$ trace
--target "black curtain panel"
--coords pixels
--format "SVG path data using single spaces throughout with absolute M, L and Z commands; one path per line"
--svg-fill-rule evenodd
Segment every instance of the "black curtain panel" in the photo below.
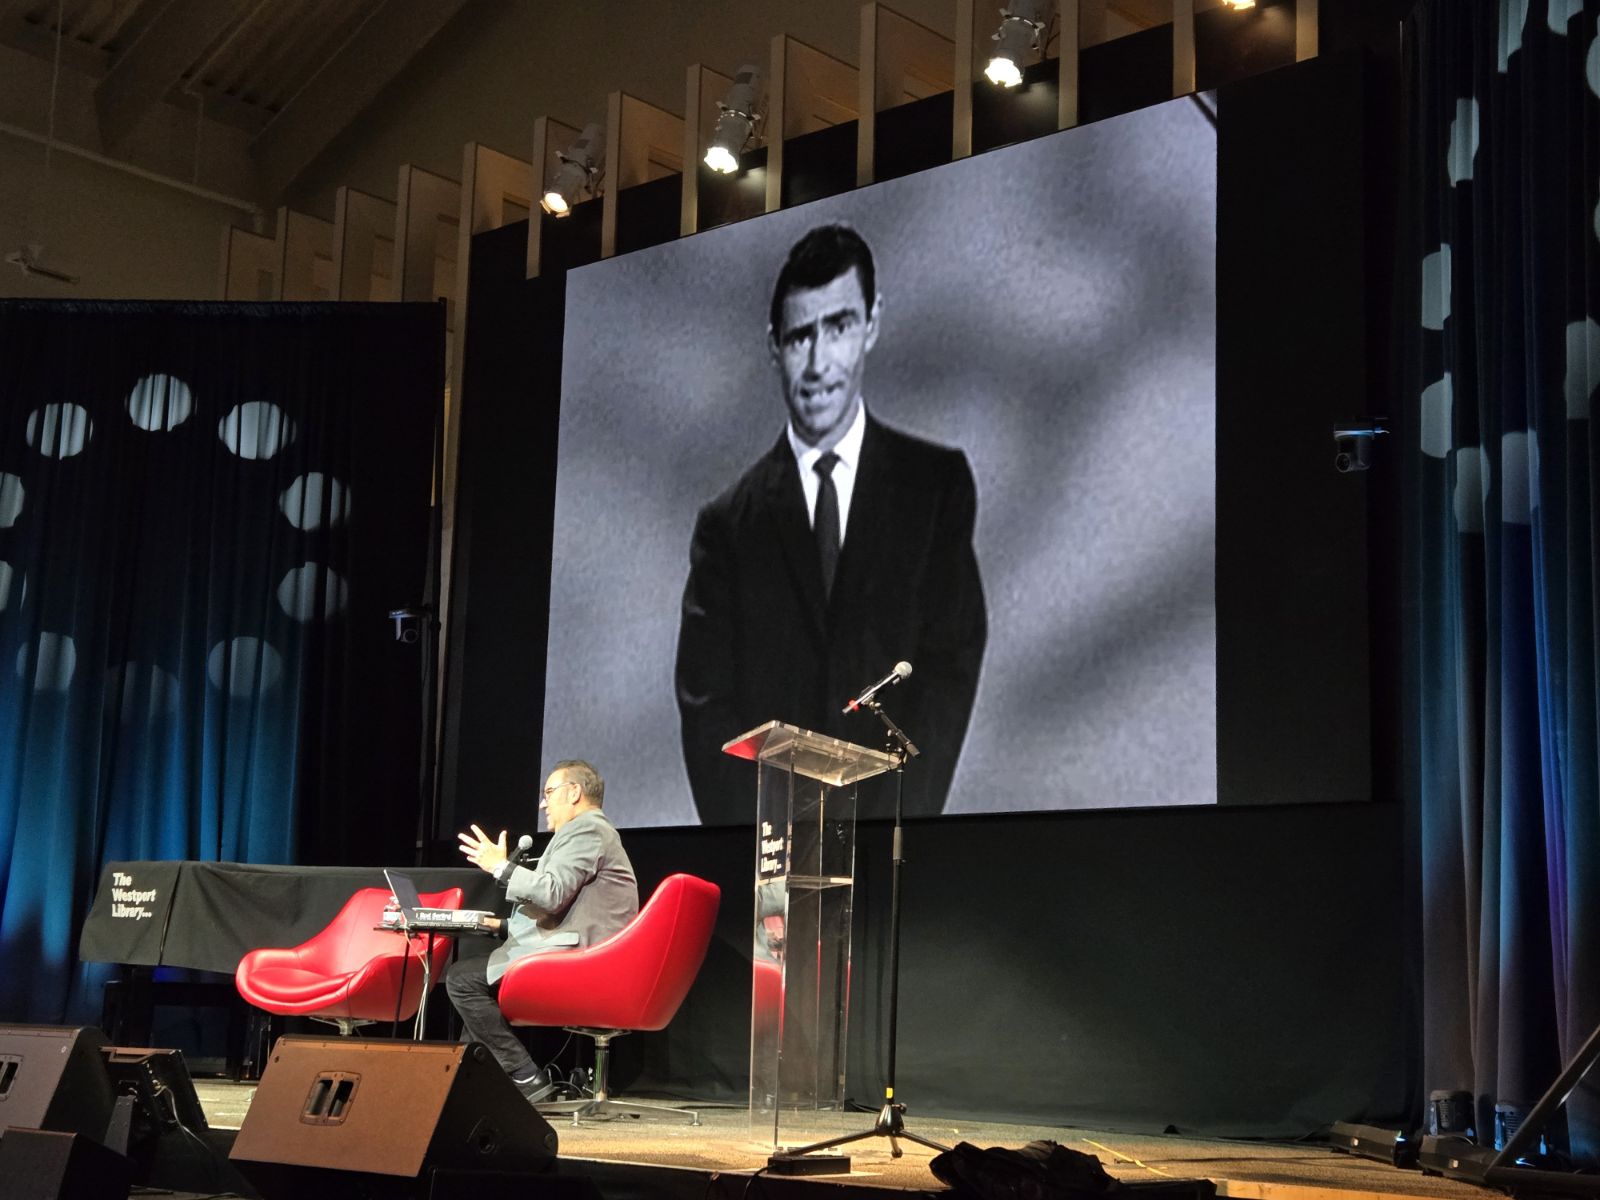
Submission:
M 1600 376 L 1600 4 L 1574 0 L 1428 0 L 1406 21 L 1413 183 L 1405 232 L 1414 245 L 1407 270 L 1418 301 L 1406 318 L 1405 394 L 1416 415 L 1407 457 L 1412 481 L 1424 924 L 1425 1073 L 1429 1090 L 1462 1089 L 1474 1096 L 1478 1139 L 1487 1143 L 1526 1113 L 1600 1019 L 1600 793 L 1597 789 L 1596 445 L 1590 409 Z M 1569 1111 L 1571 1149 L 1582 1161 L 1596 1162 L 1596 1108 L 1582 1092 Z
M 0 1018 L 51 1021 L 97 1015 L 99 967 L 77 964 L 76 937 L 104 862 L 190 858 L 265 863 L 410 861 L 418 826 L 422 696 L 419 645 L 396 642 L 389 610 L 427 601 L 433 526 L 430 505 L 435 429 L 442 391 L 443 313 L 437 305 L 233 305 L 0 301 L 0 963 Z

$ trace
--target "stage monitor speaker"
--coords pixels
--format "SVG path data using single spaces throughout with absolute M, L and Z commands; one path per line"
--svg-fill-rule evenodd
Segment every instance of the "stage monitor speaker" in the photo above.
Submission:
M 81 1134 L 96 1141 L 102 1141 L 115 1099 L 101 1056 L 106 1039 L 98 1029 L 87 1027 L 0 1025 L 0 1132 L 9 1127 Z
M 105 1140 L 107 1146 L 130 1157 L 136 1184 L 179 1192 L 228 1194 L 247 1191 L 245 1182 L 210 1129 L 181 1050 L 133 1047 L 106 1047 L 103 1051 L 106 1068 L 118 1098 Z
M 105 1047 L 102 1054 L 115 1094 L 133 1096 L 142 1119 L 159 1131 L 186 1130 L 192 1134 L 203 1135 L 209 1127 L 181 1051 L 175 1048 Z
M 133 1180 L 132 1164 L 127 1158 L 80 1134 L 12 1127 L 0 1141 L 0 1193 L 8 1200 L 127 1200 Z
M 559 1149 L 555 1131 L 526 1100 L 485 1048 L 476 1044 L 358 1040 L 343 1038 L 283 1037 L 275 1044 L 230 1155 L 237 1162 L 310 1167 L 385 1176 L 419 1178 L 425 1170 L 441 1168 L 510 1172 L 540 1171 L 548 1167 Z

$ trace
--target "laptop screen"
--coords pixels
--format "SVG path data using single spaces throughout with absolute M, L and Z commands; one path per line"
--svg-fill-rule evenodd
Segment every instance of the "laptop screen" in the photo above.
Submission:
M 392 892 L 400 905 L 406 921 L 410 923 L 416 919 L 417 910 L 421 905 L 420 898 L 416 885 L 410 877 L 398 870 L 384 869 L 384 874 Z

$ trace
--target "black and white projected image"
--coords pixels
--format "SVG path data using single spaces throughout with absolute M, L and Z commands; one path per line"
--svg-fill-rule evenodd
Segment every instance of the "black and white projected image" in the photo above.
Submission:
M 1217 801 L 1214 558 L 1216 136 L 1207 113 L 1185 99 L 583 268 L 568 278 L 543 745 L 591 758 L 607 777 L 607 811 L 620 826 L 745 822 L 754 813 L 755 767 L 719 754 L 722 742 L 774 717 L 877 748 L 884 732 L 871 713 L 839 713 L 852 696 L 907 659 L 913 674 L 879 697 L 924 753 L 906 771 L 908 814 L 1208 804 Z M 876 294 L 868 297 L 856 265 L 834 284 L 790 289 L 778 315 L 790 337 L 769 338 L 774 284 L 792 247 L 814 229 L 843 224 L 870 250 Z M 800 481 L 809 423 L 825 420 L 836 377 L 859 378 L 865 414 L 839 449 L 845 470 L 834 500 Z M 825 588 L 813 524 L 837 505 L 841 537 Z M 886 815 L 892 792 L 863 790 L 864 815 Z

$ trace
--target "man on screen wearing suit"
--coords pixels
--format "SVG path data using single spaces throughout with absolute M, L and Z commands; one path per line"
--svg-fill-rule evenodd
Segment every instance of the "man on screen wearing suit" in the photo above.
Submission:
M 862 391 L 866 360 L 879 335 L 883 307 L 871 251 L 855 231 L 843 225 L 814 228 L 792 248 L 773 288 L 768 341 L 790 420 L 771 449 L 697 516 L 681 618 L 675 677 L 686 766 L 702 823 L 729 823 L 753 820 L 755 777 L 750 765 L 720 752 L 724 742 L 772 718 L 870 746 L 882 743 L 882 728 L 870 713 L 841 714 L 845 702 L 906 659 L 915 673 L 880 699 L 923 754 L 905 772 L 905 810 L 910 815 L 942 812 L 971 712 L 986 639 L 986 610 L 972 542 L 976 507 L 975 484 L 964 453 L 892 429 L 868 414 Z M 870 811 L 882 814 L 893 795 L 885 793 Z
M 452 965 L 446 981 L 447 993 L 462 1020 L 466 1039 L 484 1044 L 531 1103 L 547 1099 L 555 1089 L 500 1012 L 497 997 L 500 981 L 510 963 L 527 955 L 576 949 L 597 943 L 624 928 L 638 912 L 638 891 L 633 869 L 617 833 L 602 810 L 605 784 L 593 766 L 578 759 L 558 762 L 546 780 L 540 805 L 553 835 L 534 869 L 509 862 L 506 830 L 493 840 L 478 826 L 458 835 L 463 855 L 501 882 L 514 906 L 505 924 L 506 939 L 486 958 L 462 958 Z

